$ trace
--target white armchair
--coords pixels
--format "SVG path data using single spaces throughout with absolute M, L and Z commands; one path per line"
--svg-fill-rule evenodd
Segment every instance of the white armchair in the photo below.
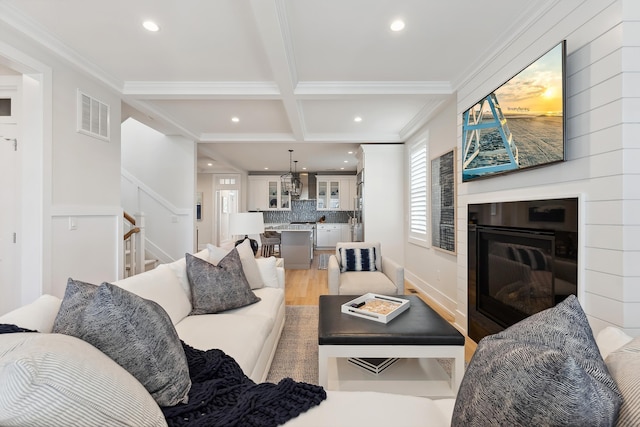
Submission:
M 386 295 L 404 295 L 404 268 L 392 260 L 381 256 L 380 242 L 339 242 L 336 246 L 336 253 L 331 255 L 328 262 L 328 280 L 329 294 L 336 295 L 361 295 L 369 292 Z M 375 251 L 375 271 L 341 271 L 342 265 L 342 255 L 341 250 L 352 249 L 366 249 L 372 247 Z

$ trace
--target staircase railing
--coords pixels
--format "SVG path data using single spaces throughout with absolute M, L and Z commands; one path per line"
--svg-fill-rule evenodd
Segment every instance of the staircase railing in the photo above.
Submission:
M 129 277 L 141 273 L 145 271 L 145 218 L 143 213 L 137 213 L 137 219 L 126 212 L 123 212 L 125 228 L 127 230 L 124 235 L 124 277 Z

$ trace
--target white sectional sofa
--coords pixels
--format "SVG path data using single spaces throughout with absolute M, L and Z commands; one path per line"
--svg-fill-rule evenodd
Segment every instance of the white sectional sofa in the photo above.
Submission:
M 137 381 L 110 359 L 95 370 L 95 359 L 109 359 L 92 346 L 75 347 L 83 341 L 65 335 L 61 346 L 53 346 L 46 342 L 46 337 L 51 331 L 61 303 L 61 299 L 44 294 L 36 301 L 0 317 L 0 324 L 14 324 L 24 328 L 37 330 L 42 333 L 0 334 L 0 425 L 58 426 L 93 425 L 158 426 L 166 425 L 157 404 Z M 191 315 L 184 259 L 114 284 L 156 302 L 165 309 L 182 340 L 198 349 L 219 348 L 234 358 L 249 377 L 259 383 L 266 378 L 284 321 L 284 268 L 273 259 L 257 260 L 260 273 L 266 285 L 253 291 L 262 299 L 258 303 L 217 314 Z M 573 353 L 562 354 L 562 348 L 540 351 L 541 347 L 532 347 L 533 358 L 528 365 L 515 364 L 489 353 L 489 360 L 482 360 L 486 352 L 503 342 L 514 343 L 515 328 L 510 337 L 488 341 L 485 347 L 481 342 L 465 376 L 458 398 L 435 400 L 426 398 L 374 392 L 328 391 L 326 400 L 284 424 L 288 427 L 343 426 L 365 425 L 371 427 L 410 426 L 488 425 L 486 421 L 479 423 L 462 421 L 458 413 L 467 411 L 466 393 L 475 391 L 480 383 L 484 387 L 494 379 L 518 385 L 510 376 L 512 370 L 537 368 L 539 360 L 542 364 L 539 372 L 545 372 L 547 359 L 535 359 L 540 355 L 555 351 L 554 363 L 575 368 Z M 620 387 L 624 402 L 620 413 L 627 422 L 618 425 L 640 425 L 640 404 L 636 404 L 640 396 L 640 343 L 616 328 L 607 328 L 598 336 L 595 354 L 602 364 L 597 348 L 616 378 L 632 379 L 631 384 Z M 64 361 L 49 359 L 44 365 L 35 359 L 51 357 L 54 352 L 62 359 L 85 356 L 85 363 L 71 365 L 73 375 L 50 373 L 50 377 L 73 389 L 67 399 L 75 399 L 73 404 L 84 407 L 90 420 L 60 415 L 60 396 L 53 398 L 49 390 L 39 393 L 35 388 L 22 388 L 16 396 L 16 382 L 30 376 L 37 378 L 44 366 L 50 369 L 65 365 Z M 34 346 L 31 354 L 22 355 L 20 360 L 11 359 L 11 352 L 25 343 L 24 338 L 45 341 L 44 345 Z M 554 326 L 564 343 L 566 326 L 575 324 L 575 315 L 561 315 L 563 324 Z M 482 369 L 492 363 L 492 369 L 500 369 L 500 362 L 511 367 L 498 376 L 482 377 Z M 131 406 L 134 410 L 113 415 L 107 412 L 119 404 Z M 22 422 L 12 415 L 16 411 L 33 419 L 34 413 L 39 422 Z M 593 342 L 590 329 L 584 332 L 577 331 L 575 339 L 580 343 L 584 336 Z M 491 414 L 496 410 L 485 403 L 476 414 Z M 511 393 L 503 383 L 493 384 L 498 392 Z M 202 251 L 196 256 L 210 260 L 211 251 Z M 559 390 L 575 393 L 576 389 L 560 384 Z M 503 398 L 498 406 L 500 410 L 512 403 Z M 554 334 L 544 330 L 540 335 L 543 340 Z M 87 403 L 89 393 L 96 393 L 98 398 Z M 553 324 L 558 320 L 551 318 L 537 320 Z M 529 334 L 522 345 L 529 348 Z M 548 412 L 545 406 L 538 411 L 544 415 Z M 587 356 L 593 360 L 595 355 L 592 349 Z M 537 332 L 540 323 L 529 327 Z M 552 348 L 555 344 L 547 342 L 544 348 Z M 482 402 L 483 394 L 472 397 Z M 38 387 L 46 389 L 48 383 L 40 383 Z M 526 409 L 536 411 L 531 402 Z
M 247 376 L 256 382 L 262 382 L 266 379 L 284 325 L 285 313 L 284 293 L 285 279 L 283 260 L 272 257 L 256 259 L 261 275 L 268 277 L 267 286 L 252 290 L 262 300 L 255 304 L 215 314 L 189 315 L 191 308 L 185 262 L 183 258 L 170 264 L 163 264 L 152 270 L 112 283 L 142 297 L 156 302 L 167 312 L 181 340 L 193 347 L 202 350 L 217 348 L 221 349 L 236 360 Z M 33 303 L 0 317 L 0 323 L 12 323 L 28 329 L 33 329 L 50 334 L 57 313 L 60 307 L 61 299 L 50 295 L 44 295 Z M 206 249 L 194 254 L 199 258 L 209 260 L 211 251 Z

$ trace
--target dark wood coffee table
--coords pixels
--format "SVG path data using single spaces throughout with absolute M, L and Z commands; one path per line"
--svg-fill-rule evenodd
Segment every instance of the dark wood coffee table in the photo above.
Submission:
M 464 336 L 417 296 L 398 296 L 410 300 L 410 308 L 386 324 L 341 313 L 341 305 L 358 296 L 322 295 L 319 301 L 319 326 L 318 330 L 319 358 L 319 384 L 327 389 L 338 390 L 358 390 L 379 391 L 433 397 L 452 397 L 456 395 L 464 372 Z M 348 362 L 347 358 L 401 358 L 379 374 L 373 374 Z M 448 359 L 452 360 L 450 376 L 435 359 Z

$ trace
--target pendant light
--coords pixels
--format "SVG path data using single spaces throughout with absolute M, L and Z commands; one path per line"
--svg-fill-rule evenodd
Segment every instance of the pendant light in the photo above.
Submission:
M 295 161 L 296 165 L 295 173 L 292 169 L 292 154 L 293 150 L 292 149 L 288 150 L 290 154 L 290 171 L 280 176 L 281 182 L 282 193 L 290 195 L 294 197 L 300 197 L 302 190 L 302 183 L 297 172 L 297 161 Z

